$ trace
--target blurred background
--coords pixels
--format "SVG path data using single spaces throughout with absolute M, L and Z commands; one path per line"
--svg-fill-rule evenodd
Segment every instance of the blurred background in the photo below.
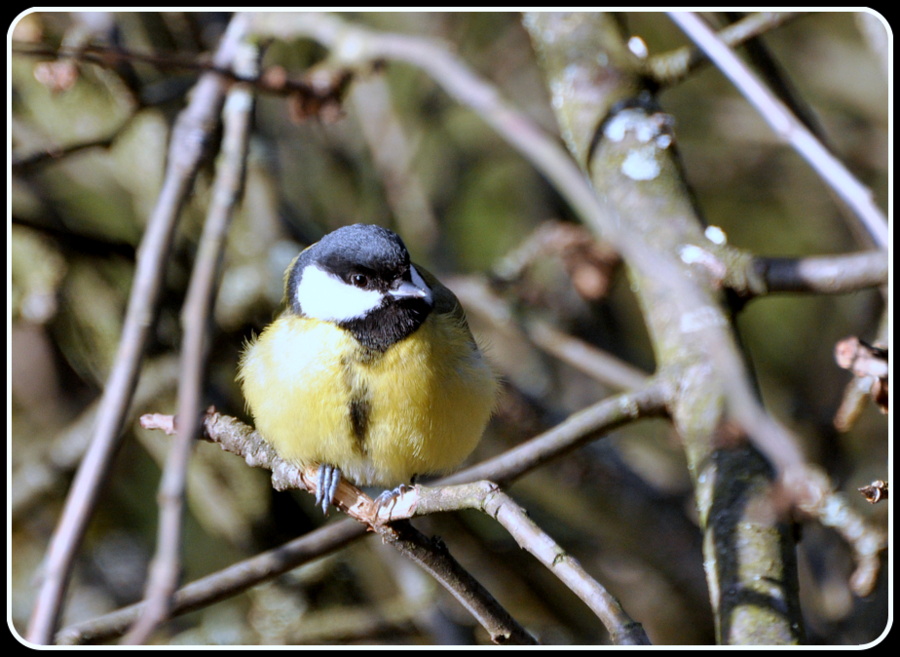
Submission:
M 419 70 L 391 63 L 351 82 L 342 104 L 316 117 L 303 117 L 281 96 L 258 97 L 243 202 L 231 228 L 212 327 L 205 400 L 222 412 L 247 418 L 234 375 L 242 344 L 278 312 L 284 268 L 302 247 L 340 225 L 362 221 L 391 227 L 402 235 L 415 259 L 439 275 L 466 304 L 472 327 L 505 383 L 501 406 L 471 462 L 500 453 L 617 390 L 552 355 L 536 326 L 574 336 L 650 374 L 655 366 L 641 316 L 614 252 L 587 239 L 547 181 L 469 110 L 456 104 Z M 160 188 L 171 125 L 198 74 L 172 61 L 198 61 L 215 46 L 230 16 L 224 13 L 37 13 L 20 16 L 11 32 L 10 405 L 11 618 L 21 634 L 30 614 L 40 562 L 91 429 L 96 405 L 114 357 L 140 238 Z M 665 421 L 640 421 L 520 479 L 509 491 L 540 525 L 617 597 L 657 644 L 715 642 L 689 479 L 677 438 Z M 228 600 L 168 622 L 155 639 L 172 644 L 458 644 L 487 642 L 485 633 L 433 580 L 372 536 Z M 732 245 L 762 255 L 796 256 L 851 252 L 867 247 L 823 184 L 797 155 L 776 141 L 766 124 L 718 72 L 707 66 L 659 96 L 671 115 L 684 168 L 708 222 L 722 228 Z M 855 489 L 888 474 L 887 418 L 869 403 L 849 430 L 837 432 L 833 419 L 852 376 L 833 362 L 834 342 L 850 334 L 875 341 L 885 309 L 883 294 L 870 290 L 839 296 L 786 295 L 756 300 L 743 310 L 737 322 L 767 408 L 801 437 L 808 459 L 823 466 L 862 514 L 887 527 L 887 505 L 868 506 Z M 181 308 L 215 171 L 204 170 L 183 213 L 166 274 L 165 291 L 123 445 L 78 559 L 63 626 L 139 600 L 155 542 L 158 481 L 169 439 L 136 426 L 139 413 L 174 413 Z M 836 153 L 887 208 L 889 99 L 884 23 L 867 13 L 816 13 L 793 20 L 762 40 L 818 121 Z M 266 474 L 206 443 L 197 445 L 191 467 L 183 581 L 205 575 L 327 523 L 304 492 L 273 492 Z M 473 512 L 430 517 L 415 524 L 444 538 L 454 556 L 545 644 L 608 643 L 604 628 L 583 604 L 490 520 Z M 557 131 L 533 51 L 517 13 L 408 13 L 343 14 L 345 19 L 383 30 L 441 38 L 514 104 L 552 133 Z M 836 533 L 806 523 L 799 546 L 801 591 L 809 641 L 822 644 L 859 644 L 877 639 L 887 623 L 887 578 L 864 600 L 850 593 L 851 555 Z M 625 14 L 628 33 L 641 36 L 652 56 L 687 43 L 664 13 Z M 266 46 L 262 63 L 297 79 L 328 53 L 307 40 Z M 56 58 L 52 52 L 90 43 L 157 55 L 157 62 L 118 60 L 104 65 Z

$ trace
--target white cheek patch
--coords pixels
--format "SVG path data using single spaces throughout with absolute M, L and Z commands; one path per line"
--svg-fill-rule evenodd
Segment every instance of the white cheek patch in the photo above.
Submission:
M 313 265 L 309 265 L 304 270 L 299 284 L 296 289 L 296 300 L 299 304 L 305 316 L 326 321 L 341 322 L 361 317 L 381 304 L 382 293 L 372 290 L 366 290 L 349 285 L 338 278 L 325 272 Z

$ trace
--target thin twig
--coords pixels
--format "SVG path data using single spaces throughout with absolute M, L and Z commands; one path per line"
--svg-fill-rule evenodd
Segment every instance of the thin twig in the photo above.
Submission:
M 499 482 L 509 482 L 560 455 L 616 427 L 639 418 L 657 416 L 664 412 L 665 386 L 649 385 L 644 389 L 610 398 L 569 417 L 558 425 L 503 454 L 432 483 L 433 487 L 490 479 Z M 178 615 L 208 605 L 241 592 L 259 583 L 296 567 L 366 533 L 367 524 L 348 520 L 322 528 L 271 551 L 251 558 L 185 586 L 175 594 L 171 614 Z M 209 413 L 204 421 L 205 433 L 224 449 L 245 459 L 252 466 L 271 467 L 273 474 L 273 486 L 279 489 L 300 487 L 314 492 L 317 478 L 283 464 L 269 445 L 239 420 L 216 413 Z M 59 633 L 59 642 L 72 643 L 106 640 L 119 635 L 133 622 L 144 606 L 140 603 L 67 628 Z M 343 480 L 335 496 L 346 513 L 357 515 L 365 522 L 376 514 L 372 500 Z M 149 428 L 158 428 L 172 432 L 171 416 L 146 416 L 141 421 Z M 320 549 L 307 548 L 316 544 Z
M 670 86 L 681 81 L 689 74 L 700 66 L 710 62 L 701 49 L 685 46 L 672 51 L 649 57 L 645 64 L 645 70 L 655 82 L 661 85 Z M 754 12 L 716 32 L 720 39 L 733 49 L 804 14 L 797 12 Z
M 407 522 L 402 520 L 377 529 L 385 541 L 421 567 L 446 588 L 454 597 L 489 633 L 492 641 L 497 644 L 534 645 L 538 643 L 487 590 L 484 586 L 454 559 L 440 539 L 429 539 Z
M 529 340 L 540 349 L 561 361 L 615 390 L 634 390 L 642 387 L 648 382 L 649 376 L 646 372 L 608 352 L 558 329 L 548 322 L 540 319 L 527 319 L 524 323 L 525 331 L 523 341 Z M 451 286 L 469 314 L 491 323 L 496 331 L 519 330 L 513 319 L 515 315 L 507 299 L 494 292 L 486 282 L 474 275 L 452 279 Z
M 350 520 L 329 524 L 271 550 L 259 554 L 187 584 L 174 593 L 170 614 L 176 616 L 203 608 L 236 595 L 259 583 L 270 580 L 303 564 L 330 553 L 365 535 L 367 526 Z M 143 612 L 146 603 L 140 602 L 62 629 L 55 638 L 58 644 L 80 644 L 105 641 L 121 636 L 137 619 Z
M 665 416 L 666 404 L 671 392 L 667 383 L 656 379 L 650 379 L 647 384 L 635 390 L 619 394 L 596 403 L 567 417 L 563 422 L 531 439 L 499 455 L 441 479 L 437 484 L 443 485 L 461 483 L 485 479 L 503 485 L 536 468 L 552 459 L 569 452 L 613 429 L 643 418 Z
M 42 458 L 13 469 L 9 505 L 14 523 L 34 511 L 37 504 L 44 503 L 50 493 L 55 491 L 61 480 L 65 480 L 77 466 L 89 445 L 90 430 L 95 423 L 99 404 L 94 401 L 57 435 Z M 174 388 L 177 381 L 177 360 L 170 356 L 162 356 L 147 362 L 135 391 L 133 409 L 138 409 L 158 400 L 161 396 Z M 126 420 L 130 421 L 134 418 L 130 413 Z
M 619 603 L 608 591 L 586 572 L 578 561 L 564 550 L 527 515 L 526 511 L 490 480 L 471 483 L 439 487 L 417 486 L 397 497 L 394 504 L 379 509 L 379 518 L 384 522 L 392 522 L 396 519 L 464 509 L 477 509 L 494 518 L 505 528 L 521 547 L 529 552 L 584 601 L 604 624 L 614 643 L 621 645 L 649 645 L 650 641 L 642 627 L 626 614 Z
M 143 53 L 116 47 L 92 44 L 76 49 L 64 47 L 52 48 L 40 45 L 13 43 L 12 54 L 24 56 L 64 58 L 92 64 L 110 69 L 120 62 L 145 62 L 167 70 L 186 70 L 201 74 L 214 73 L 225 79 L 253 87 L 257 92 L 285 96 L 299 95 L 312 101 L 327 101 L 339 95 L 347 78 L 343 75 L 331 79 L 322 84 L 323 78 L 313 75 L 308 79 L 291 79 L 285 76 L 283 70 L 274 66 L 265 75 L 240 73 L 228 67 L 226 62 L 221 62 L 214 59 L 210 62 L 196 56 L 185 57 L 170 53 Z
M 765 293 L 788 292 L 799 292 L 821 294 L 841 294 L 884 285 L 888 282 L 889 258 L 887 251 L 868 251 L 857 253 L 796 258 L 768 257 L 756 257 L 751 260 L 751 265 L 765 287 Z
M 142 241 L 118 350 L 101 402 L 93 439 L 68 494 L 61 518 L 52 536 L 44 564 L 44 570 L 27 632 L 28 641 L 38 644 L 47 644 L 52 640 L 60 615 L 75 556 L 97 501 L 99 491 L 106 479 L 112 459 L 121 441 L 121 427 L 133 393 L 165 271 L 164 265 L 178 217 L 206 152 L 207 141 L 213 130 L 223 102 L 226 84 L 220 76 L 211 74 L 199 79 L 190 103 L 180 115 L 173 129 L 167 170 L 162 189 Z M 247 23 L 246 15 L 237 15 L 231 22 L 215 56 L 215 61 L 222 66 L 231 60 L 235 47 L 244 34 Z
M 867 188 L 835 157 L 822 144 L 759 79 L 712 30 L 699 16 L 690 12 L 670 12 L 670 16 L 707 54 L 720 70 L 724 73 L 770 125 L 777 137 L 794 148 L 852 210 L 857 219 L 862 223 L 876 246 L 886 250 L 890 244 L 887 220 L 882 210 L 875 204 L 872 192 Z
M 759 73 L 766 84 L 773 92 L 822 143 L 830 152 L 836 152 L 826 134 L 824 128 L 810 105 L 797 91 L 780 64 L 765 44 L 762 39 L 752 39 L 746 43 L 745 48 L 748 61 Z M 726 16 L 731 16 L 736 12 L 726 12 Z M 743 19 L 738 19 L 736 24 L 740 24 Z
M 231 87 L 223 109 L 223 131 L 222 150 L 212 192 L 212 200 L 203 229 L 182 315 L 184 330 L 178 400 L 179 423 L 162 476 L 159 493 L 160 517 L 156 555 L 151 562 L 145 597 L 145 612 L 124 639 L 125 643 L 144 644 L 156 627 L 168 617 L 180 572 L 181 530 L 186 480 L 190 454 L 200 426 L 200 410 L 206 359 L 209 345 L 207 334 L 227 231 L 241 194 L 253 106 L 252 90 L 239 84 Z M 249 43 L 242 43 L 234 58 L 234 69 L 243 75 L 254 76 L 257 70 L 258 49 Z
M 355 116 L 382 183 L 385 195 L 400 232 L 407 244 L 423 250 L 434 248 L 439 236 L 438 222 L 422 181 L 416 159 L 417 134 L 410 135 L 406 122 L 402 120 L 394 105 L 386 79 L 380 75 L 356 80 L 349 94 L 349 100 L 356 109 Z
M 429 540 L 411 526 L 385 524 L 376 521 L 379 507 L 372 499 L 346 480 L 341 480 L 334 497 L 333 504 L 352 518 L 366 525 L 379 534 L 384 541 L 420 565 L 455 597 L 489 633 L 495 643 L 534 644 L 533 639 L 478 581 L 463 569 L 441 545 Z M 242 457 L 253 467 L 262 467 L 271 471 L 273 487 L 278 490 L 303 489 L 314 494 L 318 483 L 316 465 L 302 468 L 281 459 L 270 445 L 256 432 L 236 419 L 213 412 L 208 412 L 204 421 L 205 435 L 223 449 Z M 171 416 L 157 415 L 142 416 L 142 424 L 147 428 L 160 428 L 169 432 L 173 430 Z
M 371 68 L 372 63 L 386 59 L 406 62 L 420 68 L 439 84 L 457 101 L 473 110 L 512 146 L 517 149 L 542 173 L 552 182 L 560 193 L 586 223 L 597 228 L 618 249 L 627 245 L 608 209 L 598 198 L 572 159 L 556 139 L 543 130 L 525 114 L 507 102 L 494 86 L 474 73 L 447 47 L 435 40 L 394 33 L 384 33 L 350 24 L 336 16 L 318 12 L 300 12 L 290 15 L 261 12 L 252 15 L 251 31 L 261 37 L 267 36 L 289 40 L 304 36 L 314 39 L 330 49 L 334 62 L 351 70 Z
M 528 323 L 527 327 L 528 335 L 537 346 L 562 361 L 610 387 L 619 390 L 628 390 L 637 389 L 646 384 L 649 378 L 647 373 L 605 351 L 560 330 L 548 322 L 541 320 L 535 320 Z
M 125 131 L 134 117 L 133 113 L 107 136 L 59 147 L 44 149 L 19 158 L 14 152 L 11 156 L 11 169 L 13 174 L 24 175 L 45 164 L 59 161 L 82 152 L 95 148 L 106 149 L 110 148 Z

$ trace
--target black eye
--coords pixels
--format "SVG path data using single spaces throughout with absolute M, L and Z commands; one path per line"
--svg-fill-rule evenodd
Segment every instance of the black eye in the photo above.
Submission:
M 369 279 L 365 274 L 350 274 L 349 280 L 350 284 L 356 287 L 360 288 L 364 288 L 369 284 Z

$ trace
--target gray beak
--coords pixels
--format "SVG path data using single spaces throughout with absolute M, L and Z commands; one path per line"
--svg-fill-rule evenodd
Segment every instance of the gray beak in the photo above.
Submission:
M 433 297 L 431 289 L 418 273 L 413 266 L 411 268 L 411 281 L 400 280 L 392 289 L 388 290 L 388 294 L 398 300 L 405 299 L 422 299 L 431 304 Z

